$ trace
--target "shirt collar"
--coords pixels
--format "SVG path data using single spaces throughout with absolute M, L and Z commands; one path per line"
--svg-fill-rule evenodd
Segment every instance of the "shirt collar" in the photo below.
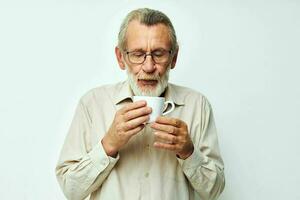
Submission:
M 182 95 L 178 90 L 177 92 L 175 85 L 174 85 L 170 83 L 169 82 L 165 92 L 164 96 L 166 100 L 167 101 L 171 101 L 175 103 L 175 104 L 179 106 L 184 105 L 184 99 Z
M 133 95 L 133 93 L 130 87 L 128 80 L 127 80 L 123 82 L 122 82 L 118 88 L 117 86 L 114 97 L 114 101 L 115 105 L 116 105 L 125 100 L 126 99 L 131 99 Z
M 125 81 L 121 83 L 121 84 L 117 89 L 116 94 L 115 92 L 114 102 L 116 105 L 123 101 L 127 99 L 131 99 L 132 101 L 132 96 L 134 95 L 132 90 L 130 87 L 128 80 Z M 167 101 L 171 101 L 175 103 L 176 105 L 181 106 L 179 105 L 184 105 L 184 99 L 180 92 L 177 91 L 175 85 L 168 83 L 168 85 L 165 92 L 164 91 L 164 96 L 166 100 Z

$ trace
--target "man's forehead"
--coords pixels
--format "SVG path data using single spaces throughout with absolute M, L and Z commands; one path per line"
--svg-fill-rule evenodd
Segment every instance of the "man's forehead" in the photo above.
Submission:
M 153 25 L 148 26 L 148 25 L 143 24 L 136 20 L 132 20 L 128 25 L 127 31 L 126 34 L 126 42 L 128 47 L 135 48 L 141 48 L 141 46 L 145 46 L 152 45 L 156 48 L 169 48 L 171 43 L 170 42 L 169 30 L 167 26 L 161 23 Z

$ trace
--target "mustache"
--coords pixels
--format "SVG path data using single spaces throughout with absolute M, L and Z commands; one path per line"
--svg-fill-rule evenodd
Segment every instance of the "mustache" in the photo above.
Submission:
M 161 79 L 162 78 L 158 75 L 151 75 L 145 74 L 141 74 L 137 76 L 137 79 L 140 80 L 140 79 L 145 80 L 156 80 L 157 81 Z

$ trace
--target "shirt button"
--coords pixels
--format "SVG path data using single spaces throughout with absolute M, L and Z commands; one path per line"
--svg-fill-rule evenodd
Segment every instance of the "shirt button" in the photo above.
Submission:
M 147 179 L 149 175 L 148 171 L 146 174 L 145 172 L 145 176 Z

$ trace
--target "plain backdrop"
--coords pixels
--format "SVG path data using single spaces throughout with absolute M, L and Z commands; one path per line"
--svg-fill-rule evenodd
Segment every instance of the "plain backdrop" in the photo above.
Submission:
M 61 200 L 65 199 L 56 180 L 54 170 L 60 151 L 80 97 L 90 89 L 105 84 L 113 83 L 126 79 L 126 72 L 119 70 L 114 53 L 120 22 L 131 9 L 142 7 L 149 7 L 163 11 L 170 17 L 176 29 L 180 47 L 178 62 L 174 70 L 170 74 L 170 82 L 182 85 L 198 90 L 210 100 L 214 111 L 222 155 L 225 163 L 226 187 L 219 200 L 300 200 L 299 146 L 300 134 L 299 122 L 300 104 L 300 59 L 300 2 L 296 0 L 264 0 L 180 1 L 169 0 L 159 1 L 146 1 L 122 0 L 116 1 L 84 0 L 45 0 L 10 1 L 0 0 L 0 159 L 0 198 L 4 200 Z

